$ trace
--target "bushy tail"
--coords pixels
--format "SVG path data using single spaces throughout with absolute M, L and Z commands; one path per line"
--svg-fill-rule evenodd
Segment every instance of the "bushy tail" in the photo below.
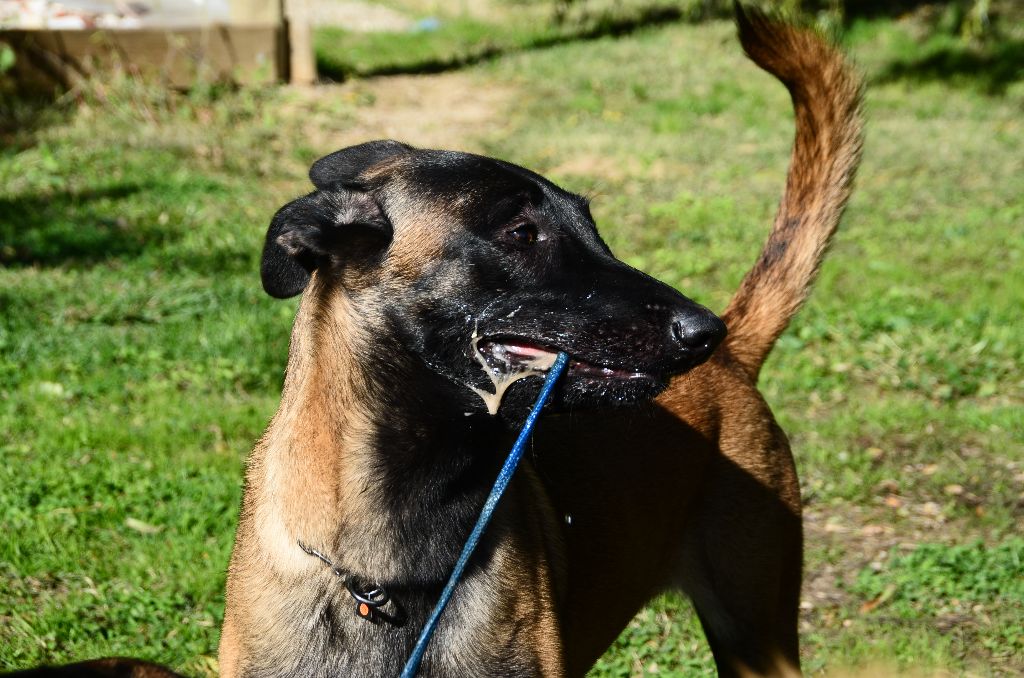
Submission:
M 816 32 L 788 25 L 736 4 L 736 14 L 740 41 L 748 56 L 759 66 L 779 79 L 789 90 L 794 105 L 796 133 L 785 190 L 771 232 L 756 264 L 747 274 L 722 316 L 730 331 L 726 340 L 731 354 L 754 380 L 772 347 L 807 296 L 851 192 L 854 175 L 860 160 L 862 136 L 860 80 L 839 51 Z

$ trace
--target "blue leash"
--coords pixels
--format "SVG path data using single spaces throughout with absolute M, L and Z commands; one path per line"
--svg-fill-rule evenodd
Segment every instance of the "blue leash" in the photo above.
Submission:
M 428 644 L 435 630 L 440 617 L 448 603 L 484 531 L 522 456 L 525 446 L 541 410 L 549 398 L 555 383 L 564 371 L 569 357 L 564 353 L 559 353 L 548 373 L 540 393 L 519 434 L 500 472 L 471 533 L 466 542 L 450 577 L 438 601 L 422 631 L 412 652 L 401 674 L 401 678 L 414 678 L 416 674 Z

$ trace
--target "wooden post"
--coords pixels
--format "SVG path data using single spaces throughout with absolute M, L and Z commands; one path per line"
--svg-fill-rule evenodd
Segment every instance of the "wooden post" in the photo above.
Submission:
M 290 79 L 291 83 L 299 85 L 313 85 L 316 81 L 317 75 L 312 36 L 311 19 L 309 9 L 309 0 L 284 0 L 284 11 L 288 33 Z

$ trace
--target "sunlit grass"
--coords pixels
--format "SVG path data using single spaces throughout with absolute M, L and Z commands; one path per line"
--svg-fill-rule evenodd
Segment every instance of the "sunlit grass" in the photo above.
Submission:
M 0 151 L 0 667 L 124 653 L 160 660 L 197 674 L 207 672 L 222 611 L 223 574 L 237 514 L 243 458 L 277 404 L 294 303 L 269 300 L 259 289 L 257 255 L 271 214 L 286 199 L 305 190 L 309 161 L 332 148 L 313 148 L 308 122 L 315 115 L 343 126 L 360 101 L 327 92 L 318 100 L 279 90 L 204 92 L 182 99 L 133 88 L 131 81 L 109 90 Z M 887 66 L 914 60 L 913 41 L 885 23 L 858 27 L 850 36 L 870 79 L 867 144 L 855 198 L 808 307 L 796 318 L 762 373 L 762 388 L 794 444 L 811 521 L 829 519 L 831 527 L 810 524 L 807 579 L 835 567 L 833 596 L 802 615 L 806 666 L 810 669 L 891 660 L 896 665 L 1012 673 L 1022 670 L 1019 633 L 1024 611 L 1005 600 L 976 596 L 978 573 L 1010 589 L 1024 491 L 1024 361 L 1018 310 L 1024 305 L 1024 88 L 1010 81 L 1001 95 L 961 78 L 895 76 Z M 741 56 L 726 23 L 648 29 L 621 37 L 519 53 L 474 68 L 480 89 L 497 83 L 517 93 L 509 110 L 493 111 L 497 126 L 471 142 L 591 196 L 604 238 L 628 261 L 719 310 L 754 260 L 782 188 L 792 131 L 788 95 Z M 594 671 L 594 676 L 703 675 L 712 669 L 709 651 L 685 602 L 671 597 L 642 612 Z M 929 586 L 936 571 L 920 565 L 926 556 L 970 565 L 944 572 L 942 589 Z M 999 557 L 956 561 L 977 539 Z M 946 608 L 971 617 L 952 626 Z

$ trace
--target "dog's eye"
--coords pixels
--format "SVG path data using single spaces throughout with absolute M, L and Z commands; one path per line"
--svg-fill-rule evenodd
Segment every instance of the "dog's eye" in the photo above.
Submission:
M 508 237 L 518 244 L 523 245 L 532 245 L 538 240 L 538 231 L 535 225 L 527 222 L 518 225 L 506 233 Z

